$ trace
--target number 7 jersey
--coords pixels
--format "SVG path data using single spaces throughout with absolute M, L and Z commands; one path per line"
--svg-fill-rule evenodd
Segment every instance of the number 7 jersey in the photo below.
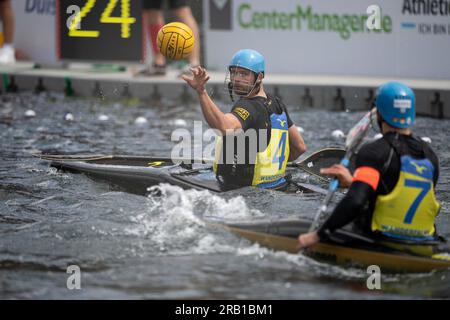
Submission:
M 387 236 L 409 240 L 432 240 L 435 232 L 434 221 L 439 212 L 440 206 L 436 199 L 433 180 L 434 172 L 435 168 L 429 159 L 416 159 L 407 154 L 400 157 L 400 173 L 397 183 L 392 191 L 388 194 L 378 196 L 376 201 L 371 225 L 372 231 L 379 231 Z

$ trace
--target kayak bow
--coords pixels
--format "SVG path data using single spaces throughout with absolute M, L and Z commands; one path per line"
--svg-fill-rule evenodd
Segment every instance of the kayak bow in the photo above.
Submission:
M 377 265 L 383 270 L 399 272 L 428 272 L 432 270 L 450 268 L 450 246 L 443 241 L 438 241 L 425 244 L 405 244 L 370 238 L 360 236 L 346 229 L 342 229 L 335 232 L 330 240 L 319 243 L 312 247 L 302 251 L 306 255 L 317 260 L 346 266 L 365 267 L 372 265 Z M 292 253 L 298 253 L 298 235 L 306 232 L 309 228 L 312 221 L 304 219 L 282 219 L 277 221 L 269 220 L 264 220 L 257 222 L 225 223 L 215 223 L 235 234 L 272 249 L 286 251 Z

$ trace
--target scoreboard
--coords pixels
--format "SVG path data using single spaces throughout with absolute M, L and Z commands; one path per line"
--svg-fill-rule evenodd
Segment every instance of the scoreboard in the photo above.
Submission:
M 132 61 L 136 62 L 144 60 L 144 33 L 142 17 L 142 6 L 140 0 L 57 0 L 56 18 L 57 28 L 57 50 L 59 58 L 63 60 L 110 61 Z

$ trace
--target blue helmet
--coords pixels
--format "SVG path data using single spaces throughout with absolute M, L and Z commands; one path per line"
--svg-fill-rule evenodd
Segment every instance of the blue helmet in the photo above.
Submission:
M 388 82 L 378 88 L 375 103 L 376 107 L 383 119 L 385 121 L 390 125 L 397 128 L 407 128 L 414 124 L 415 118 L 415 96 L 413 91 L 409 87 L 402 83 L 396 82 Z
M 258 52 L 254 50 L 250 49 L 242 49 L 235 53 L 230 62 L 229 67 L 239 67 L 247 69 L 256 73 L 256 74 L 265 72 L 265 60 L 263 56 Z

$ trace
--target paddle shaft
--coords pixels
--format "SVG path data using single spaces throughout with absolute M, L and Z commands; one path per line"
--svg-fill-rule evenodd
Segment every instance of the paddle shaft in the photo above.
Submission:
M 365 115 L 349 132 L 346 143 L 346 153 L 344 157 L 340 162 L 344 167 L 348 167 L 351 158 L 362 141 L 368 130 L 371 124 L 370 119 L 373 110 Z M 309 232 L 314 231 L 318 226 L 321 216 L 328 210 L 328 206 L 336 191 L 339 186 L 339 180 L 335 178 L 331 182 L 329 186 L 329 191 L 318 211 L 311 225 Z
M 328 210 L 328 206 L 332 199 L 335 193 L 339 186 L 339 180 L 335 178 L 330 182 L 328 192 L 314 219 L 310 227 L 309 232 L 310 232 L 314 231 L 317 227 L 320 220 L 320 217 Z M 352 154 L 351 150 L 347 151 L 345 157 L 341 160 L 340 164 L 344 166 L 344 167 L 348 167 L 349 163 L 350 163 L 350 159 L 349 159 Z

